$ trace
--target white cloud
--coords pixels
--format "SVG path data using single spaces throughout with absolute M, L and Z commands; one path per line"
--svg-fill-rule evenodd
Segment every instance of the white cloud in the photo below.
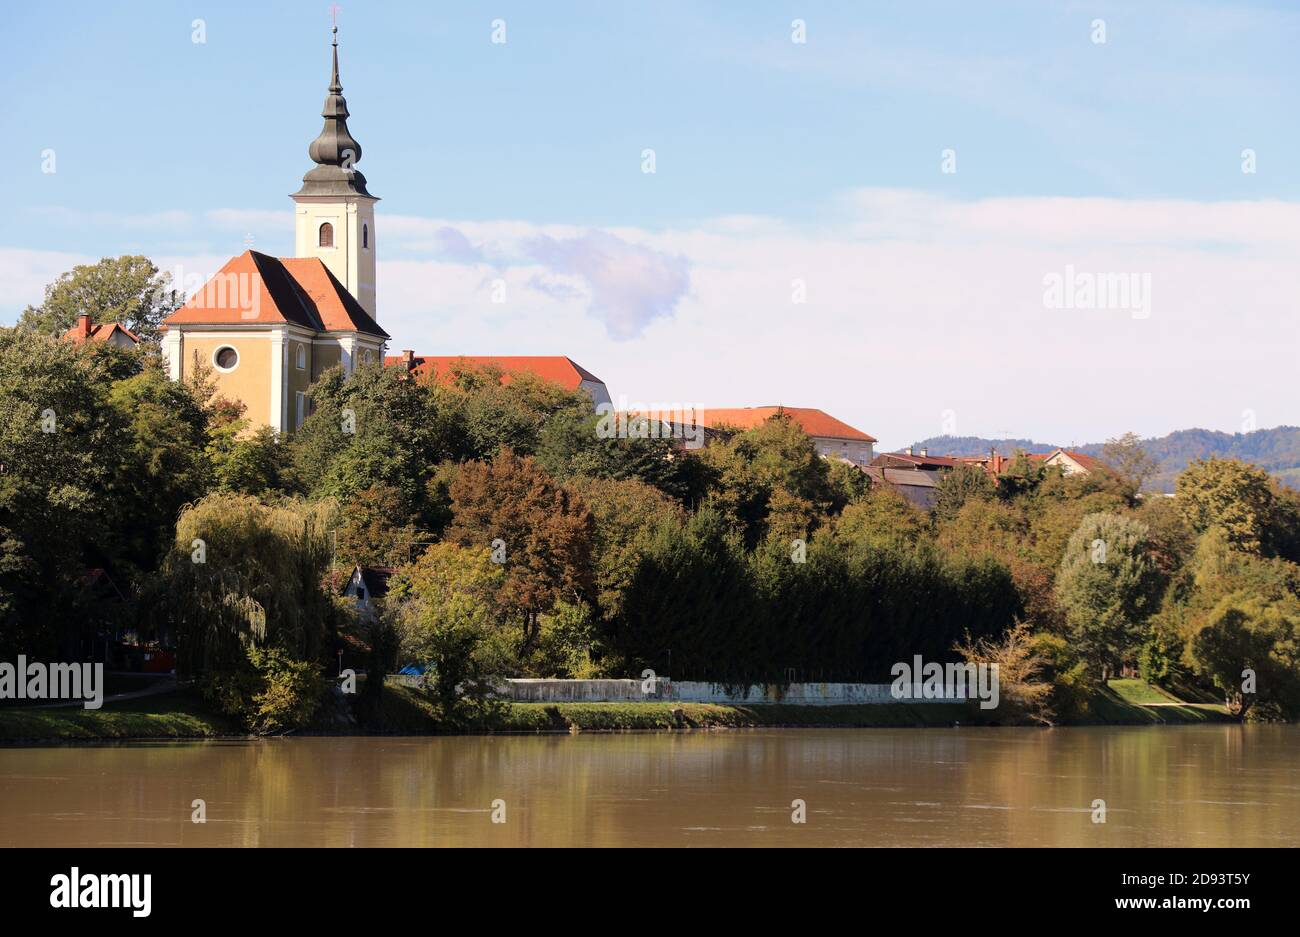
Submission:
M 1030 436 L 1060 443 L 1095 441 L 1130 429 L 1149 435 L 1192 426 L 1238 431 L 1243 410 L 1253 410 L 1261 426 L 1300 422 L 1294 378 L 1300 346 L 1300 205 L 1290 202 L 1016 198 L 962 201 L 908 191 L 861 190 L 847 193 L 820 224 L 799 224 L 758 216 L 731 216 L 660 230 L 379 216 L 378 319 L 393 336 L 393 347 L 435 354 L 568 354 L 632 400 L 729 405 L 783 404 L 819 407 L 895 446 L 941 432 L 944 411 L 954 411 L 959 434 Z M 1149 319 L 1120 310 L 1046 309 L 1043 278 L 1070 268 L 1080 272 L 1149 274 L 1153 294 Z M 41 286 L 86 257 L 28 250 L 0 250 L 8 310 L 40 300 Z M 161 267 L 214 270 L 226 258 L 211 249 L 178 258 L 161 249 L 154 257 Z M 805 281 L 807 302 L 792 302 L 794 280 Z M 493 302 L 497 280 L 505 282 L 505 302 Z

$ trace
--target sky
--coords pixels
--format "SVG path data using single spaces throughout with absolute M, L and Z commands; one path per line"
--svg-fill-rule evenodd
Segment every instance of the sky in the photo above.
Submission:
M 1300 422 L 1300 55 L 1300 4 L 1280 2 L 838 2 L 354 3 L 338 4 L 341 78 L 370 191 L 377 196 L 378 320 L 393 337 L 390 349 L 429 354 L 566 354 L 605 380 L 615 401 L 632 406 L 817 406 L 895 448 L 944 432 L 1084 444 L 1135 431 L 1147 437 L 1194 426 L 1231 432 Z M 248 246 L 284 257 L 294 250 L 290 194 L 300 186 L 328 84 L 331 12 L 328 2 L 133 1 L 10 6 L 0 27 L 0 175 L 6 180 L 10 222 L 0 227 L 0 324 L 10 324 L 65 269 L 106 256 L 142 252 L 181 282 L 199 282 Z

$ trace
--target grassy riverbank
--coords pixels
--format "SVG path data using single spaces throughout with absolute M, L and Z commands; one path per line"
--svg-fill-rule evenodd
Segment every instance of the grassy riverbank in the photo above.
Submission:
M 446 717 L 431 696 L 411 686 L 391 685 L 385 688 L 382 733 L 400 735 L 468 733 L 527 733 L 783 727 L 878 727 L 911 728 L 997 724 L 997 715 L 971 705 L 942 703 L 811 706 L 772 704 L 738 705 L 675 703 L 494 703 L 455 718 Z M 50 741 L 59 742 L 136 739 L 201 739 L 243 735 L 238 726 L 190 693 L 178 692 L 105 705 L 101 710 L 0 707 L 0 742 Z M 1220 703 L 1186 702 L 1137 680 L 1116 680 L 1091 698 L 1087 717 L 1073 724 L 1124 725 L 1174 725 L 1232 721 Z M 334 733 L 340 730 L 322 727 L 317 731 Z
M 42 708 L 0 708 L 0 742 L 33 741 L 80 741 L 169 738 L 210 738 L 240 734 L 238 726 L 213 710 L 194 694 L 177 692 L 106 704 L 100 710 L 86 710 L 80 707 Z

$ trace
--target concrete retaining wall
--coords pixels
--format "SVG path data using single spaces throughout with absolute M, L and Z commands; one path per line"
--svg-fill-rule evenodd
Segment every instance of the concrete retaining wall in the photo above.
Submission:
M 657 701 L 742 704 L 781 703 L 805 705 L 845 705 L 867 703 L 910 703 L 943 702 L 937 699 L 895 699 L 890 692 L 891 684 L 837 683 L 797 683 L 785 685 L 756 685 L 728 688 L 720 684 L 692 681 L 675 682 L 659 679 L 651 693 L 644 693 L 641 680 L 613 680 L 511 679 L 499 689 L 506 698 L 519 702 L 618 702 Z

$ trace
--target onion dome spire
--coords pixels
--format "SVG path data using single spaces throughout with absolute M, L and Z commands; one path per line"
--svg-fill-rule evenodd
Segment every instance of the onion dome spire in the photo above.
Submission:
M 374 197 L 367 191 L 365 177 L 353 167 L 362 157 L 361 145 L 353 138 L 347 126 L 348 111 L 339 76 L 337 30 L 336 25 L 333 29 L 332 70 L 329 91 L 322 113 L 324 125 L 319 135 L 309 146 L 309 156 L 318 165 L 305 174 L 302 187 L 295 195 L 313 196 L 318 195 L 332 196 L 353 194 Z

